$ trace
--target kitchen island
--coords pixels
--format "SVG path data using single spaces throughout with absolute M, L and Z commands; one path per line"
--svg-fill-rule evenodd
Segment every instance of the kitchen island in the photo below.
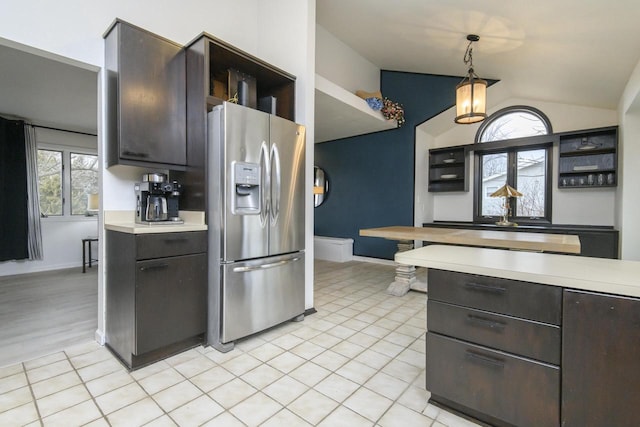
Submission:
M 580 254 L 581 246 L 578 236 L 570 235 L 484 230 L 471 230 L 455 228 L 433 228 L 402 226 L 390 226 L 360 230 L 360 235 L 367 237 L 377 237 L 398 241 L 398 253 L 412 249 L 414 240 L 436 243 L 521 250 Z M 410 289 L 427 292 L 427 284 L 416 279 L 414 266 L 410 265 L 398 264 L 395 281 L 388 287 L 388 293 L 399 296 L 403 295 Z
M 493 425 L 504 426 L 633 426 L 640 417 L 640 409 L 636 401 L 640 388 L 640 262 L 550 254 L 466 247 L 434 245 L 396 254 L 396 262 L 429 268 L 429 294 L 427 308 L 426 388 L 431 392 L 432 402 Z

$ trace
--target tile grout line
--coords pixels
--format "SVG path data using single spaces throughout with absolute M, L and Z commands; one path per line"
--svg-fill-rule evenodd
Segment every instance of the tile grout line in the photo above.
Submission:
M 71 358 L 65 349 L 63 352 L 73 370 L 76 374 L 80 380 L 84 388 L 87 392 L 90 397 L 90 399 L 94 404 L 98 410 L 102 417 L 109 426 L 111 426 L 111 424 L 100 407 L 92 394 L 88 388 L 84 380 L 73 363 Z M 71 407 L 77 406 L 85 402 L 81 402 Z M 100 418 L 96 418 L 88 423 L 93 422 Z M 81 354 L 87 354 L 91 352 L 89 352 Z M 48 416 L 54 415 L 53 413 Z M 100 363 L 99 361 L 95 364 Z M 69 409 L 68 407 L 64 410 Z M 90 364 L 86 366 L 91 366 Z M 59 411 L 55 413 L 62 412 Z
M 32 398 L 32 402 L 35 408 L 38 419 L 36 420 L 39 422 L 41 427 L 43 426 L 42 416 L 41 415 L 34 392 L 32 386 L 31 381 L 27 372 L 27 369 L 24 362 L 21 363 L 21 364 L 23 371 L 24 374 L 27 380 L 27 382 Z

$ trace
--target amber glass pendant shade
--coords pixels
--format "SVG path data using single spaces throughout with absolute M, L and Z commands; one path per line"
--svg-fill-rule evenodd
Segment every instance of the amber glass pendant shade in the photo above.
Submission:
M 478 122 L 483 120 L 487 117 L 486 110 L 486 94 L 487 82 L 472 75 L 472 70 L 469 76 L 456 86 L 456 115 L 455 122 L 462 124 L 469 124 Z

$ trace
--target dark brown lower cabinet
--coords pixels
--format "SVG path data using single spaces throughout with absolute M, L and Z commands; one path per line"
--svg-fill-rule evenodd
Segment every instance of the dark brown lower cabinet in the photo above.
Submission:
M 128 368 L 135 369 L 186 349 L 203 341 L 206 328 L 207 302 L 207 275 L 206 232 L 185 232 L 136 235 L 108 230 L 106 234 L 107 255 L 106 270 L 106 344 Z
M 569 290 L 565 290 L 563 300 L 562 401 L 562 425 L 567 427 L 578 426 L 613 426 L 620 427 L 640 425 L 640 299 Z
M 442 398 L 475 412 L 476 416 L 495 425 L 513 425 L 527 427 L 559 426 L 559 396 L 560 372 L 557 366 L 542 363 L 448 337 L 428 332 L 427 337 L 427 388 L 436 402 Z
M 632 427 L 640 425 L 640 299 L 486 276 L 429 269 L 429 300 L 427 306 L 426 387 L 431 393 L 431 402 L 494 426 Z

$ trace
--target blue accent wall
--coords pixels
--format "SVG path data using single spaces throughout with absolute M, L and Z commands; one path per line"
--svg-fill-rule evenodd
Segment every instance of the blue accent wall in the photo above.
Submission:
M 396 242 L 383 239 L 359 236 L 359 229 L 397 225 L 412 226 L 414 222 L 415 130 L 416 126 L 454 105 L 455 101 L 455 86 L 461 81 L 461 77 L 456 77 L 389 71 L 381 71 L 381 93 L 392 100 L 403 104 L 406 123 L 400 128 L 322 143 L 315 145 L 315 165 L 324 169 L 330 181 L 329 196 L 323 204 L 315 209 L 315 219 L 314 234 L 319 236 L 346 237 L 354 239 L 354 255 L 388 259 L 392 259 L 396 251 Z

